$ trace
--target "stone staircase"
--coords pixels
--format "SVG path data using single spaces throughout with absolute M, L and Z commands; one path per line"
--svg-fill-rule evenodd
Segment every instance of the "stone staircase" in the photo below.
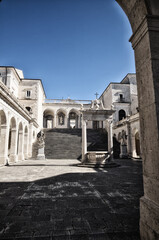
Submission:
M 81 155 L 81 129 L 52 129 L 48 130 L 44 130 L 45 134 L 45 155 L 47 159 L 79 159 Z
M 82 130 L 80 129 L 44 129 L 45 137 L 45 155 L 46 159 L 79 159 L 81 158 L 82 146 Z M 104 130 L 99 130 L 87 129 L 87 141 L 88 151 L 106 151 L 107 149 L 107 135 Z M 36 158 L 37 152 L 37 146 L 36 142 L 33 146 L 33 158 Z

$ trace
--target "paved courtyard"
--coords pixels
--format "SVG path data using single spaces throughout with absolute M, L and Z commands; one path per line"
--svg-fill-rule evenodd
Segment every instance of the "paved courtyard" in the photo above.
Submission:
M 18 164 L 0 168 L 0 239 L 24 239 L 28 240 L 33 239 L 54 240 L 58 239 L 79 240 L 87 239 L 94 240 L 139 240 L 139 198 L 143 195 L 142 176 L 142 163 L 125 159 L 116 161 L 120 164 L 120 167 L 105 169 L 95 169 L 78 167 L 78 160 L 49 160 L 45 161 L 29 160 L 17 163 Z

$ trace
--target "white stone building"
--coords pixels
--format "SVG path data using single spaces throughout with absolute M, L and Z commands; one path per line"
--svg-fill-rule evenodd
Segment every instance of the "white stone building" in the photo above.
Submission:
M 52 99 L 46 99 L 44 88 L 40 79 L 28 79 L 24 78 L 23 72 L 13 67 L 4 67 L 0 67 L 0 143 L 0 165 L 1 165 L 29 158 L 32 156 L 32 146 L 36 138 L 38 132 L 43 128 L 82 128 L 82 120 L 81 109 L 91 108 L 91 100 Z M 114 136 L 114 140 L 121 143 L 123 133 L 125 134 L 126 148 L 126 155 L 136 158 L 140 156 L 140 146 L 139 142 L 140 136 L 138 106 L 137 93 L 136 78 L 135 74 L 129 74 L 119 83 L 110 83 L 103 93 L 100 98 L 103 102 L 105 109 L 114 109 L 115 111 L 112 118 L 105 122 L 100 121 L 87 121 L 87 128 L 106 128 L 110 135 Z M 112 145 L 112 139 L 109 139 L 109 150 Z M 119 144 L 114 146 L 114 152 L 115 152 Z
M 103 102 L 105 108 L 112 108 L 115 112 L 112 117 L 112 121 L 106 121 L 105 126 L 108 132 L 112 127 L 113 142 L 113 146 L 114 157 L 128 157 L 139 158 L 141 157 L 140 148 L 140 127 L 139 123 L 138 100 L 137 89 L 136 78 L 136 74 L 129 74 L 119 83 L 110 83 L 104 91 L 100 97 Z
M 8 67 L 4 66 L 5 67 L 0 67 L 0 165 L 2 165 L 20 160 L 26 159 L 32 157 L 32 146 L 36 138 L 38 132 L 43 128 L 81 128 L 81 115 L 80 110 L 82 106 L 84 108 L 90 105 L 91 101 L 75 101 L 70 99 L 64 100 L 47 100 L 44 89 L 42 83 L 40 79 L 28 79 L 24 78 L 23 72 L 13 67 L 9 66 Z M 93 126 L 90 122 L 88 128 Z

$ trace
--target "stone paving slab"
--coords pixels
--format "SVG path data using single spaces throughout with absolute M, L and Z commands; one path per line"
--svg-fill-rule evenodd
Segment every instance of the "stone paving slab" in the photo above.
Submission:
M 79 161 L 75 160 L 66 160 L 49 160 L 45 161 L 29 160 L 17 163 L 8 167 L 0 167 L 0 239 L 47 239 L 52 240 L 57 239 L 82 240 L 80 239 L 99 240 L 139 240 L 139 198 L 143 195 L 142 174 L 142 162 L 134 162 L 130 159 L 116 160 L 120 167 L 108 169 L 102 169 L 82 168 L 78 167 Z

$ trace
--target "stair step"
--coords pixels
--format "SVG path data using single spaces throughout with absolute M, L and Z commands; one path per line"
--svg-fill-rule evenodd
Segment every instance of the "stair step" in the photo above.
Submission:
M 82 130 L 80 129 L 44 129 L 45 135 L 45 154 L 46 158 L 51 159 L 76 159 L 80 157 L 81 156 L 82 146 Z M 93 150 L 91 151 L 100 150 L 107 150 L 107 135 L 101 131 L 97 130 L 89 129 L 87 129 L 87 142 L 88 150 Z M 36 157 L 37 153 L 37 144 L 36 142 L 33 146 L 33 154 L 32 152 L 33 157 Z

